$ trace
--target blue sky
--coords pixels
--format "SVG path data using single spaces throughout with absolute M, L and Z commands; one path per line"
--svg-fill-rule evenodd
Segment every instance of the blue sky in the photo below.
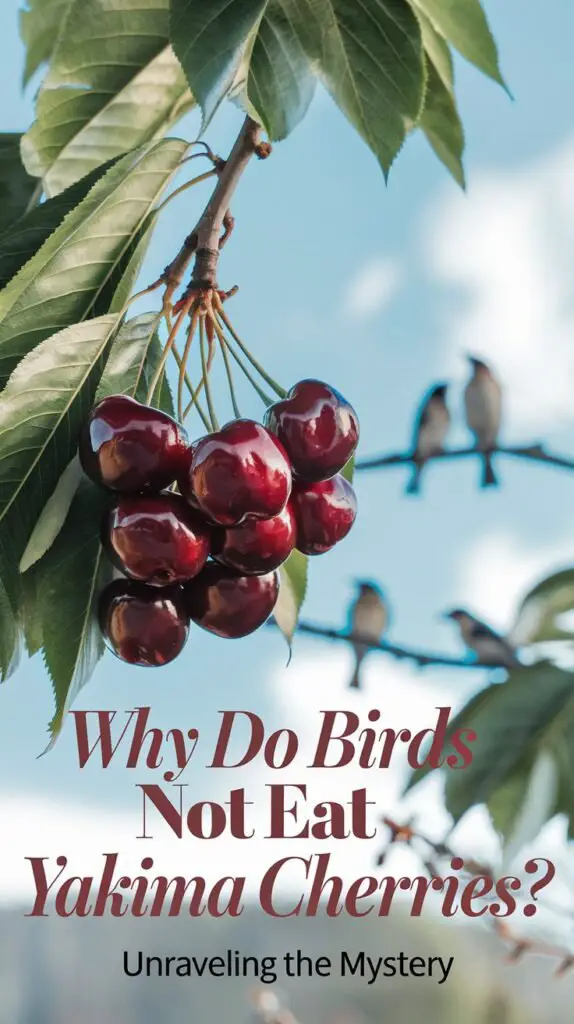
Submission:
M 462 197 L 420 135 L 412 138 L 398 158 L 387 188 L 374 158 L 325 94 L 318 95 L 304 124 L 262 164 L 254 164 L 242 182 L 232 209 L 238 225 L 222 261 L 221 284 L 242 286 L 229 309 L 238 330 L 274 376 L 287 386 L 304 376 L 324 377 L 345 393 L 358 410 L 362 427 L 360 455 L 399 450 L 408 444 L 413 413 L 420 396 L 435 379 L 454 380 L 456 401 L 466 373 L 464 354 L 469 349 L 492 360 L 508 391 L 505 438 L 525 442 L 548 437 L 561 450 L 574 452 L 574 402 L 570 410 L 572 291 L 568 276 L 574 237 L 574 202 L 570 197 L 574 157 L 571 105 L 574 77 L 571 50 L 574 10 L 556 0 L 546 0 L 543 16 L 536 0 L 509 0 L 503 5 L 486 3 L 514 100 L 467 65 L 457 62 L 458 91 L 467 133 L 468 194 Z M 574 482 L 567 474 L 519 464 L 500 464 L 501 490 L 487 494 L 477 490 L 478 466 L 467 462 L 431 467 L 421 500 L 404 499 L 405 471 L 363 474 L 356 481 L 361 514 L 352 536 L 333 553 L 313 562 L 305 617 L 334 626 L 342 625 L 354 577 L 375 576 L 388 592 L 393 611 L 392 635 L 399 642 L 457 652 L 456 638 L 436 616 L 446 607 L 466 603 L 501 627 L 510 626 L 516 599 L 541 572 L 572 561 L 574 550 L 571 510 Z M 223 642 L 195 630 L 179 662 L 159 672 L 129 669 L 107 655 L 76 707 L 122 709 L 151 704 L 156 724 L 195 726 L 212 736 L 219 708 L 248 707 L 278 722 L 301 713 L 301 699 L 314 709 L 313 687 L 336 708 L 350 706 L 344 685 L 350 665 L 347 651 L 300 637 L 289 670 L 281 638 L 271 629 L 239 642 Z M 0 796 L 15 815 L 14 793 L 38 810 L 38 821 L 50 821 L 49 806 L 135 810 L 134 779 L 124 770 L 76 769 L 73 730 L 68 726 L 53 752 L 38 762 L 51 712 L 51 689 L 39 657 L 27 664 L 0 690 Z M 432 705 L 438 695 L 456 703 L 479 681 L 476 674 L 431 670 L 424 676 L 374 656 L 367 672 L 368 691 L 361 706 L 390 707 L 408 725 L 414 699 Z M 5 0 L 0 11 L 0 76 L 3 130 L 25 129 L 33 115 L 33 94 L 19 92 L 23 51 L 17 35 L 17 3 Z M 208 192 L 192 191 L 166 209 L 141 281 L 146 284 L 177 250 Z M 213 148 L 225 154 L 238 128 L 239 114 L 226 106 L 207 134 Z M 197 124 L 191 116 L 178 132 L 192 138 Z M 187 781 L 203 792 L 211 780 L 195 775 Z M 466 438 L 460 425 L 453 430 L 452 441 Z

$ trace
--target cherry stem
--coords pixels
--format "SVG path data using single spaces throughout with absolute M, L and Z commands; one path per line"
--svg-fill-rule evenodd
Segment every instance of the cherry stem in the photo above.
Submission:
M 168 357 L 185 316 L 187 315 L 194 301 L 191 297 L 181 310 L 176 319 L 172 327 L 165 344 L 162 355 L 155 373 L 148 390 L 146 404 L 150 404 L 157 386 L 164 370 Z
M 199 307 L 195 303 L 193 310 L 190 323 L 187 334 L 186 342 L 179 369 L 177 400 L 178 419 L 182 422 L 184 410 L 183 403 L 183 393 L 187 364 L 193 339 L 197 326 L 199 315 Z
M 241 413 L 238 404 L 236 396 L 232 371 L 231 365 L 229 359 L 227 348 L 224 341 L 218 333 L 218 338 L 221 349 L 225 367 L 234 415 L 237 419 L 241 419 Z
M 221 329 L 221 327 L 216 319 L 214 322 L 214 328 L 221 343 L 231 354 L 253 388 L 266 406 L 272 405 L 272 399 L 261 389 L 256 380 L 245 365 L 236 351 L 231 345 Z
M 206 345 L 205 330 L 204 315 L 201 315 L 199 322 L 200 348 L 203 378 L 206 398 L 211 425 L 211 429 L 215 431 L 219 430 L 219 425 L 213 404 L 209 380 L 209 371 L 207 367 Z
M 225 313 L 219 296 L 216 294 L 215 300 L 218 317 L 228 330 L 232 337 L 248 360 L 264 381 L 268 384 L 278 397 L 285 398 L 288 393 L 275 380 L 268 375 L 264 369 L 252 355 L 247 347 L 237 334 Z
M 125 304 L 121 313 L 121 317 L 123 317 L 127 311 L 136 301 L 157 290 L 162 284 L 161 280 L 158 280 L 147 287 L 132 295 Z M 161 317 L 161 312 L 157 317 Z
M 173 191 L 155 210 L 156 214 L 161 212 L 172 200 L 190 188 L 217 175 L 217 171 L 212 169 L 186 182 Z
M 185 420 L 192 409 L 195 407 L 202 421 L 205 428 L 209 433 L 211 430 L 211 425 L 208 417 L 200 405 L 198 397 L 204 386 L 204 381 L 202 377 L 199 383 L 198 387 L 194 389 L 192 385 L 188 382 L 188 390 L 190 391 L 191 399 L 184 411 L 183 418 Z

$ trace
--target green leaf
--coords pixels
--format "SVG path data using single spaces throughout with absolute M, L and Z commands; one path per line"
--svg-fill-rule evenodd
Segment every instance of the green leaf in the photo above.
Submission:
M 192 92 L 202 109 L 204 126 L 209 122 L 215 111 L 230 89 L 238 71 L 249 36 L 257 26 L 269 0 L 215 0 L 211 4 L 199 3 L 195 0 L 172 0 L 170 32 L 172 45 L 185 73 Z
M 574 713 L 574 673 L 566 671 L 548 662 L 540 662 L 534 665 L 510 671 L 507 682 L 487 689 L 488 699 L 480 706 L 462 711 L 457 719 L 476 732 L 478 738 L 472 745 L 473 756 L 471 764 L 460 770 L 448 770 L 446 774 L 445 801 L 449 811 L 457 822 L 473 805 L 489 803 L 494 794 L 510 780 L 526 757 L 533 764 L 542 749 L 552 750 L 556 735 L 563 727 L 564 722 Z
M 42 633 L 45 662 L 52 681 L 56 705 L 55 714 L 50 724 L 51 740 L 47 750 L 53 745 L 60 732 L 67 712 L 80 689 L 87 683 L 104 651 L 104 645 L 97 621 L 96 606 L 100 591 L 112 577 L 112 569 L 102 553 L 100 531 L 102 517 L 110 502 L 110 496 L 85 479 L 81 484 L 62 530 L 43 562 L 40 598 L 42 613 Z
M 21 576 L 21 586 L 20 619 L 27 653 L 32 657 L 41 650 L 43 642 L 42 635 L 41 606 L 39 593 L 41 577 L 40 568 L 42 564 L 41 561 Z
M 479 0 L 411 0 L 413 6 L 427 16 L 439 33 L 460 52 L 462 56 L 496 81 L 505 86 L 500 70 L 496 44 L 489 27 L 487 19 Z
M 546 749 L 541 749 L 536 756 L 530 770 L 526 775 L 524 793 L 521 800 L 517 802 L 513 825 L 506 838 L 505 845 L 503 870 L 509 868 L 519 852 L 536 838 L 544 825 L 555 813 L 558 789 L 558 765 L 551 751 Z
M 0 575 L 14 610 L 18 608 L 20 583 L 19 564 L 33 530 L 62 473 L 75 453 L 80 430 L 92 405 L 110 343 L 117 329 L 118 315 L 111 315 L 67 328 L 43 342 L 19 364 L 0 398 Z
M 304 117 L 314 96 L 316 81 L 309 59 L 302 44 L 299 31 L 302 27 L 295 19 L 297 3 L 293 0 L 268 0 L 263 14 L 248 42 L 241 72 L 243 81 L 244 105 L 254 118 L 261 123 L 272 140 L 280 140 L 286 137 Z
M 27 6 L 19 12 L 20 32 L 21 38 L 26 47 L 26 61 L 23 81 L 25 86 L 40 66 L 50 60 L 63 24 L 74 0 L 27 0 Z
M 22 135 L 18 133 L 0 133 L 0 227 L 2 231 L 24 214 L 34 194 L 37 183 L 35 179 L 28 174 L 22 162 L 20 150 Z
M 426 98 L 420 125 L 435 153 L 447 168 L 461 187 L 465 188 L 465 178 L 462 160 L 465 142 L 463 128 L 452 91 L 446 87 L 434 65 L 429 60 Z
M 161 314 L 147 313 L 134 318 L 123 325 L 116 337 L 110 351 L 96 396 L 96 403 L 112 394 L 125 394 L 143 401 L 147 390 L 146 369 L 156 342 L 159 346 L 156 331 Z
M 453 90 L 454 72 L 452 55 L 448 44 L 442 35 L 437 32 L 432 23 L 421 11 L 415 8 L 421 27 L 423 45 L 427 58 L 433 65 L 445 87 L 451 91 Z
M 355 468 L 355 455 L 353 455 L 348 461 L 341 471 L 341 475 L 351 484 L 353 483 Z
M 173 0 L 172 40 L 191 87 L 201 105 L 206 123 L 231 87 L 237 90 L 237 76 L 243 84 L 249 110 L 261 120 L 272 136 L 281 139 L 305 114 L 313 92 L 311 70 L 322 80 L 344 113 L 376 154 L 386 173 L 406 136 L 406 120 L 418 121 L 423 102 L 425 73 L 420 25 L 407 0 L 363 0 L 359 5 L 342 0 L 220 0 L 215 8 L 188 0 Z
M 18 620 L 3 584 L 0 581 L 0 682 L 4 682 L 8 677 L 14 673 L 18 666 L 21 654 L 21 646 L 19 626 Z
M 562 628 L 557 622 L 559 616 L 574 611 L 574 569 L 566 569 L 554 574 L 540 582 L 527 594 L 519 608 L 511 636 L 519 645 L 554 641 L 570 640 L 574 638 L 574 629 Z
M 19 565 L 20 572 L 24 573 L 40 559 L 51 546 L 62 527 L 82 477 L 82 471 L 78 457 L 75 455 L 62 474 L 53 492 L 43 509 L 32 532 Z
M 159 141 L 121 159 L 98 181 L 87 196 L 63 221 L 38 252 L 0 294 L 0 386 L 4 383 L 19 361 L 44 339 L 65 326 L 79 322 L 88 315 L 124 258 L 152 208 L 175 172 L 186 149 L 186 143 L 172 139 Z
M 53 199 L 45 201 L 17 220 L 0 234 L 0 288 L 4 287 L 35 254 L 66 217 L 86 196 L 96 182 L 108 168 L 109 165 L 100 168 Z
M 152 337 L 145 369 L 145 379 L 139 392 L 135 397 L 144 403 L 147 399 L 147 395 L 163 353 L 163 348 L 156 330 Z M 151 405 L 162 410 L 172 417 L 176 415 L 173 398 L 167 375 L 164 369 L 160 384 L 155 390 Z
M 155 225 L 155 214 L 150 214 L 143 225 L 134 237 L 125 253 L 99 295 L 90 312 L 91 316 L 104 315 L 108 312 L 118 312 L 123 309 L 133 293 L 137 281 L 152 238 Z
M 22 153 L 28 172 L 43 179 L 46 194 L 53 196 L 103 163 L 163 134 L 193 103 L 182 69 L 168 43 L 169 0 L 74 0 L 37 99 L 36 120 L 23 140 Z
M 279 571 L 281 580 L 278 600 L 273 615 L 291 650 L 292 640 L 297 626 L 299 615 L 307 590 L 308 560 L 307 556 L 295 549 L 281 567 Z
M 378 158 L 386 175 L 405 139 L 407 122 L 416 123 L 420 116 L 424 100 L 425 74 L 421 29 L 417 18 L 406 0 L 364 0 L 359 4 L 351 4 L 346 0 L 297 0 L 301 10 L 306 9 L 305 23 L 306 27 L 305 45 L 309 57 L 316 62 L 317 73 L 341 109 Z

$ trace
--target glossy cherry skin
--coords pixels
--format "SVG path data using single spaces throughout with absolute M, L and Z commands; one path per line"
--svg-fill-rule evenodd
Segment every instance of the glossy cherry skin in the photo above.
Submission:
M 318 380 L 306 379 L 294 385 L 285 399 L 270 406 L 265 415 L 264 423 L 281 441 L 291 460 L 294 475 L 302 480 L 314 482 L 330 478 L 342 469 L 355 451 L 359 437 L 359 423 L 354 409 L 340 393 L 330 386 Z
M 173 661 L 181 652 L 187 640 L 189 623 L 181 588 L 177 587 L 160 589 L 132 580 L 116 579 L 101 592 L 99 604 L 99 621 L 106 645 L 118 658 L 132 665 L 158 667 Z
M 338 475 L 328 480 L 306 485 L 296 485 L 293 492 L 292 503 L 297 524 L 297 548 L 305 554 L 314 555 L 325 553 L 348 534 L 355 520 L 357 512 L 356 496 L 353 488 L 343 476 Z
M 191 619 L 204 629 L 222 638 L 240 638 L 254 632 L 269 618 L 275 606 L 279 591 L 279 576 L 276 572 L 255 576 L 239 575 L 227 567 L 216 563 L 208 563 L 200 575 L 184 586 L 186 609 Z
M 214 528 L 211 554 L 220 562 L 239 572 L 248 575 L 256 575 L 268 573 L 279 567 L 286 559 L 294 548 L 296 540 L 296 529 L 295 518 L 289 501 L 284 509 L 276 516 L 266 520 L 249 520 L 237 526 L 226 529 Z
M 157 492 L 171 484 L 179 473 L 187 448 L 188 439 L 184 429 L 166 413 L 144 405 L 127 396 L 115 395 L 104 399 L 93 409 L 80 436 L 79 453 L 82 467 L 90 479 L 115 491 L 130 493 L 146 490 Z
M 163 586 L 181 583 L 197 575 L 206 563 L 210 551 L 211 531 L 200 515 L 192 509 L 182 496 L 170 493 L 157 495 L 127 495 L 120 498 L 106 516 L 102 525 L 102 542 L 112 562 L 129 577 L 155 586 Z
M 212 522 L 224 526 L 236 525 L 249 517 L 265 519 L 280 514 L 289 497 L 292 484 L 291 469 L 288 457 L 278 439 L 257 422 L 240 418 L 229 423 L 219 431 L 200 439 L 193 447 L 193 453 L 187 469 L 178 479 L 181 493 Z

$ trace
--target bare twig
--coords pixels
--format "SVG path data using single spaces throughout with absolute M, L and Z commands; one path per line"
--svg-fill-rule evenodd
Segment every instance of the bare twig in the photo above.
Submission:
M 495 454 L 530 461 L 544 463 L 568 470 L 574 470 L 574 459 L 566 457 L 547 451 L 541 442 L 528 446 L 498 446 L 491 451 Z M 405 452 L 370 457 L 356 461 L 355 469 L 359 471 L 382 469 L 395 466 L 410 465 L 413 461 L 413 452 Z M 430 457 L 428 461 L 447 461 L 479 456 L 482 454 L 475 446 L 458 449 L 447 449 Z
M 382 823 L 388 830 L 389 835 L 385 845 L 377 858 L 376 864 L 380 868 L 384 863 L 391 848 L 397 844 L 404 844 L 415 850 L 430 877 L 442 877 L 440 860 L 452 861 L 455 857 L 461 861 L 460 873 L 470 878 L 480 876 L 494 878 L 495 874 L 492 868 L 470 858 L 462 858 L 450 845 L 447 840 L 437 841 L 433 840 L 416 828 L 412 819 L 401 824 L 387 816 L 382 816 Z M 558 960 L 555 975 L 561 977 L 574 967 L 574 956 L 571 950 L 561 946 L 549 944 L 517 935 L 507 922 L 493 919 L 491 923 L 494 930 L 509 948 L 508 961 L 516 964 L 526 953 L 547 956 Z M 536 900 L 541 908 L 574 921 L 574 913 L 563 907 L 545 900 Z M 497 898 L 494 892 L 493 900 Z

